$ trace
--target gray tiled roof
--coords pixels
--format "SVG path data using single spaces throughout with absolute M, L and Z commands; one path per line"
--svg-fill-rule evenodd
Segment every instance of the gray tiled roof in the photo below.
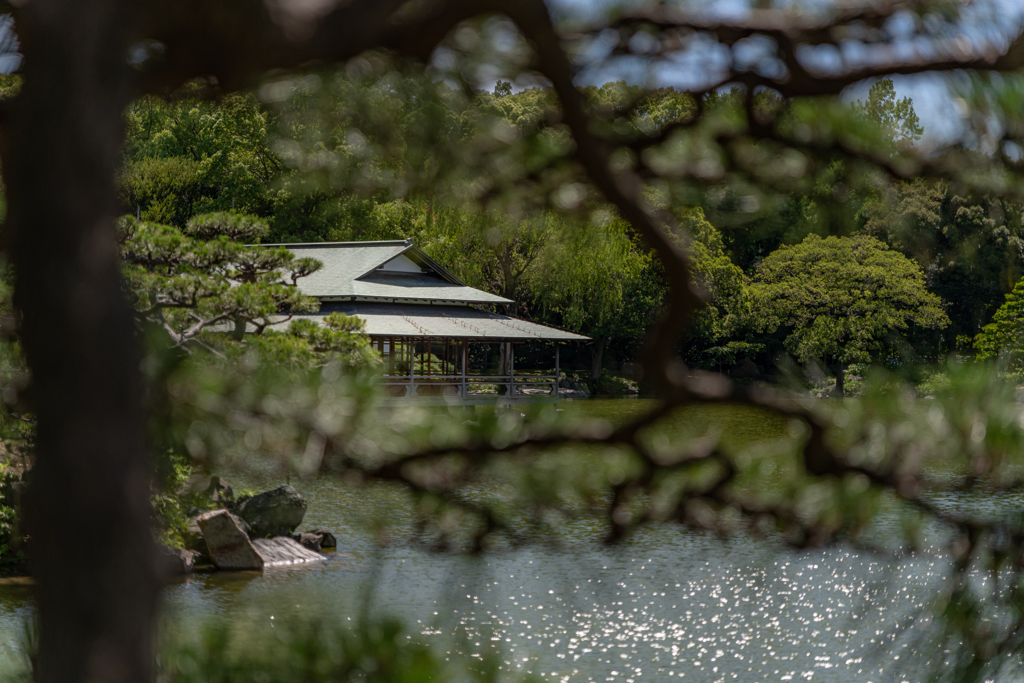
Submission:
M 286 247 L 299 257 L 312 257 L 323 263 L 323 267 L 311 275 L 299 280 L 298 287 L 304 294 L 319 298 L 348 297 L 368 297 L 426 301 L 426 300 L 489 304 L 511 303 L 508 299 L 467 286 L 408 241 L 383 241 L 266 245 Z M 401 254 L 405 254 L 426 265 L 432 272 L 422 274 L 383 272 L 375 270 Z
M 401 273 L 381 273 L 372 275 L 353 282 L 354 294 L 358 297 L 374 297 L 416 300 L 438 300 L 471 303 L 489 303 L 500 304 L 509 303 L 509 300 L 471 287 L 451 283 L 429 274 L 421 275 Z
M 588 337 L 503 315 L 475 309 L 465 306 L 448 306 L 413 304 L 387 304 L 352 302 L 329 302 L 322 305 L 319 313 L 302 316 L 320 319 L 335 311 L 357 316 L 364 321 L 366 334 L 376 337 L 429 337 L 531 341 L 547 340 L 558 341 L 586 341 Z

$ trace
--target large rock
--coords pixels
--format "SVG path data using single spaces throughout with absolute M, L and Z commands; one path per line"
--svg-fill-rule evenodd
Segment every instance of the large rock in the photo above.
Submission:
M 183 535 L 183 544 L 184 548 L 206 554 L 207 546 L 204 536 L 198 522 L 199 514 L 189 519 L 187 529 Z M 249 526 L 245 521 L 234 515 L 234 520 L 247 536 L 251 536 L 251 530 Z
M 237 518 L 225 509 L 204 513 L 197 518 L 197 523 L 201 530 L 208 549 L 208 555 L 215 566 L 219 569 L 246 570 L 261 570 L 264 566 L 264 560 L 251 541 Z
M 206 549 L 206 543 L 197 521 L 198 516 L 190 518 L 186 531 L 183 533 L 183 544 L 186 549 L 204 552 Z
M 297 534 L 291 537 L 306 549 L 318 552 L 321 551 L 321 538 L 317 533 L 304 532 L 306 533 Z
M 336 538 L 328 529 L 322 528 L 312 529 L 302 533 L 294 534 L 292 538 L 308 549 L 313 550 L 320 551 L 324 548 L 337 548 L 337 542 Z
M 291 565 L 325 560 L 322 555 L 306 548 L 292 538 L 285 536 L 266 539 L 255 539 L 252 543 L 262 558 L 265 567 Z
M 262 493 L 240 502 L 233 511 L 251 526 L 250 535 L 254 538 L 266 538 L 280 536 L 289 536 L 301 523 L 307 507 L 306 501 L 296 489 L 289 485 L 285 485 L 273 490 Z
M 321 548 L 336 548 L 337 544 L 336 537 L 331 532 L 324 528 L 318 528 L 318 529 L 307 532 L 318 536 L 319 538 Z
M 158 550 L 161 572 L 165 577 L 171 577 L 184 575 L 192 573 L 199 557 L 200 553 L 193 550 L 173 548 L 165 546 L 159 546 Z

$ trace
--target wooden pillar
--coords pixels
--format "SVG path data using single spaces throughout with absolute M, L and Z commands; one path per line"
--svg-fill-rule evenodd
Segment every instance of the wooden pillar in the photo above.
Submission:
M 555 383 L 553 391 L 556 398 L 556 407 L 558 402 L 558 398 L 560 393 L 559 389 L 560 375 L 560 345 L 557 341 L 555 344 Z
M 463 340 L 462 349 L 462 355 L 461 372 L 462 376 L 461 387 L 461 395 L 464 400 L 468 397 L 468 386 L 467 382 L 468 366 L 468 340 Z
M 415 349 L 416 342 L 415 338 L 410 338 L 409 343 L 410 347 L 409 380 L 409 388 L 407 394 L 410 397 L 416 397 L 416 388 L 414 382 L 414 372 L 416 348 Z
M 515 398 L 514 366 L 514 361 L 513 342 L 506 342 L 507 346 L 508 369 L 509 373 L 509 396 Z
M 389 339 L 388 374 L 390 376 L 394 376 L 395 372 L 395 359 L 396 353 L 395 340 L 393 337 Z

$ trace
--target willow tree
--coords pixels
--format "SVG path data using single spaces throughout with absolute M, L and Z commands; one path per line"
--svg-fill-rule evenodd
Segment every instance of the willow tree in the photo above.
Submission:
M 596 380 L 602 377 L 604 355 L 610 343 L 617 339 L 633 339 L 641 337 L 655 315 L 661 303 L 661 282 L 648 249 L 634 240 L 630 228 L 621 221 L 610 221 L 604 226 L 588 226 L 577 221 L 570 222 L 562 221 L 561 237 L 547 244 L 533 282 L 533 294 L 543 315 L 555 324 L 591 337 L 591 377 Z

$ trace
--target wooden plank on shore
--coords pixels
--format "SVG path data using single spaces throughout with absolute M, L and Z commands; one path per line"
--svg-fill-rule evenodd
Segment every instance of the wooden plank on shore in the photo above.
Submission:
M 252 543 L 264 561 L 264 567 L 280 566 L 320 561 L 324 560 L 324 556 L 306 548 L 290 537 L 281 536 L 267 539 L 254 539 Z

